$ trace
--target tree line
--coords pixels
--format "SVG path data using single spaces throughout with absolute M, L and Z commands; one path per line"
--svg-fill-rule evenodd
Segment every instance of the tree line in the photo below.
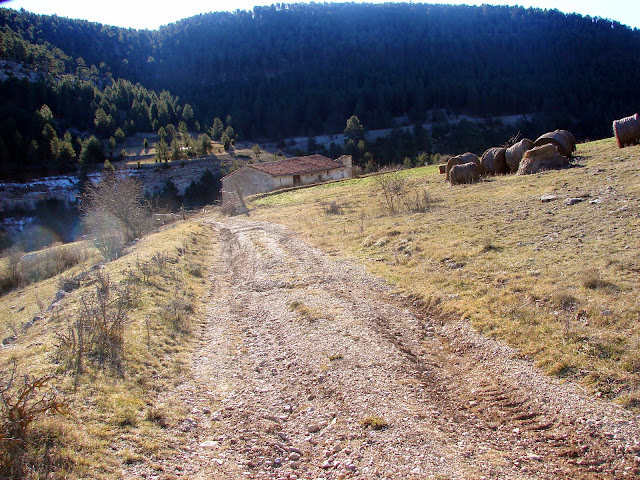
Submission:
M 202 14 L 152 31 L 124 29 L 88 22 L 0 9 L 0 58 L 23 62 L 45 77 L 59 79 L 68 74 L 100 91 L 114 88 L 90 110 L 90 118 L 73 102 L 60 110 L 46 102 L 29 106 L 32 113 L 46 103 L 58 119 L 71 108 L 70 118 L 99 135 L 115 134 L 115 126 L 128 133 L 186 121 L 204 132 L 215 117 L 233 116 L 235 130 L 247 138 L 282 138 L 342 131 L 345 119 L 354 114 L 370 129 L 389 128 L 399 116 L 410 124 L 429 120 L 432 111 L 441 110 L 484 117 L 528 113 L 541 129 L 569 128 L 580 139 L 610 136 L 611 120 L 631 114 L 640 102 L 640 90 L 630 87 L 640 83 L 640 32 L 613 21 L 552 10 L 486 5 L 479 7 L 417 4 L 279 4 L 245 11 Z M 117 87 L 119 81 L 160 93 L 153 99 L 135 94 L 132 88 Z M 2 130 L 4 142 L 15 133 Z M 91 92 L 79 93 L 91 103 Z
M 190 104 L 180 104 L 177 98 L 166 91 L 158 93 L 127 80 L 119 79 L 102 88 L 89 80 L 83 80 L 74 75 L 68 75 L 56 82 L 44 79 L 34 82 L 26 79 L 10 78 L 0 83 L 0 97 L 4 99 L 0 106 L 0 177 L 14 177 L 23 174 L 46 173 L 64 173 L 75 170 L 79 165 L 102 163 L 107 156 L 113 156 L 114 150 L 123 143 L 126 137 L 136 133 L 163 130 L 177 134 L 176 125 L 184 124 L 185 129 L 200 129 Z M 106 147 L 101 140 L 107 140 Z

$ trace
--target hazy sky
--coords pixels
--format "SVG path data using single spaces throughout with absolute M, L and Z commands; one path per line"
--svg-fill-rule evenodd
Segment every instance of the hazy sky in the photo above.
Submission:
M 216 11 L 250 10 L 256 5 L 270 5 L 278 2 L 263 0 L 182 0 L 169 3 L 126 0 L 97 1 L 93 0 L 10 0 L 1 2 L 2 7 L 17 9 L 23 8 L 32 12 L 44 14 L 55 14 L 66 17 L 84 19 L 110 25 L 140 29 L 155 29 L 160 26 L 201 13 Z M 521 5 L 525 7 L 554 8 L 566 13 L 575 13 L 612 19 L 635 28 L 640 28 L 640 0 L 544 0 L 511 2 L 507 0 L 499 1 L 474 1 L 454 0 L 430 2 L 426 3 L 437 3 L 479 5 L 483 4 L 510 5 Z M 380 0 L 375 0 L 371 3 L 380 3 Z M 281 3 L 298 3 L 293 1 Z

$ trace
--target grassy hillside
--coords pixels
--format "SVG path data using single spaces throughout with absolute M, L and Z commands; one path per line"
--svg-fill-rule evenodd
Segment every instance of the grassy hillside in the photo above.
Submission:
M 6 339 L 0 351 L 0 394 L 7 403 L 0 404 L 0 478 L 121 478 L 122 465 L 141 462 L 154 466 L 155 459 L 173 456 L 181 441 L 168 435 L 166 427 L 183 421 L 187 413 L 182 405 L 164 405 L 162 392 L 173 389 L 190 370 L 188 366 L 194 336 L 204 313 L 206 293 L 210 287 L 208 272 L 212 252 L 217 248 L 206 227 L 197 220 L 187 220 L 167 227 L 142 239 L 117 260 L 101 266 L 93 266 L 97 256 L 85 255 L 88 260 L 56 276 L 0 297 L 0 340 Z M 62 406 L 58 415 L 36 415 L 23 437 L 13 435 L 17 440 L 6 437 L 8 409 L 27 419 L 38 409 L 38 400 L 44 406 L 54 397 Z M 33 385 L 37 384 L 21 402 L 22 385 Z M 45 383 L 38 387 L 37 379 L 46 379 Z M 15 367 L 14 381 L 7 388 Z
M 251 202 L 253 216 L 283 223 L 298 231 L 320 248 L 362 259 L 372 271 L 386 278 L 434 317 L 448 323 L 466 319 L 485 334 L 503 339 L 521 355 L 531 359 L 551 375 L 576 378 L 596 393 L 632 407 L 640 405 L 640 344 L 638 291 L 640 267 L 640 181 L 640 146 L 618 150 L 612 138 L 578 146 L 574 168 L 528 176 L 500 176 L 474 185 L 450 187 L 434 166 L 408 170 L 386 176 L 361 178 L 350 181 L 267 196 Z M 396 198 L 395 214 L 391 212 L 386 194 L 395 187 L 404 194 Z M 426 212 L 411 213 L 408 208 L 420 210 L 426 200 Z

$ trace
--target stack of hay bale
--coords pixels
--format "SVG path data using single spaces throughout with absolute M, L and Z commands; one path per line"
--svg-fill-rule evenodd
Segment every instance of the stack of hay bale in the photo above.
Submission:
M 471 183 L 478 181 L 482 173 L 480 159 L 475 154 L 468 152 L 464 153 L 464 154 L 450 158 L 447 163 L 445 169 L 445 178 L 450 181 L 452 185 L 456 184 Z M 475 166 L 469 166 L 462 168 L 456 168 L 453 173 L 454 167 L 461 167 L 468 164 L 472 164 Z
M 565 130 L 555 130 L 554 132 L 550 132 L 543 135 L 534 142 L 533 147 L 525 153 L 518 167 L 517 175 L 533 174 L 543 170 L 560 169 L 568 167 L 576 147 L 576 141 L 573 135 L 569 132 Z
M 544 134 L 534 142 L 526 138 L 508 148 L 498 147 L 492 147 L 485 151 L 481 158 L 469 152 L 449 159 L 445 168 L 441 168 L 441 173 L 446 173 L 446 179 L 453 185 L 458 184 L 473 183 L 479 180 L 481 176 L 515 173 L 519 175 L 532 174 L 544 170 L 565 168 L 569 166 L 573 153 L 576 148 L 576 141 L 574 136 L 566 130 L 556 130 Z
M 534 142 L 527 138 L 525 138 L 520 141 L 507 149 L 505 154 L 507 166 L 508 166 L 510 173 L 514 173 L 518 171 L 519 166 L 525 153 L 530 150 L 534 147 Z

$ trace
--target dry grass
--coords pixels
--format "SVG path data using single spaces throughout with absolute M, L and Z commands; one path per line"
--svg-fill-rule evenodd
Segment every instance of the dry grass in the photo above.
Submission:
M 434 166 L 399 172 L 406 189 L 424 189 L 434 201 L 426 212 L 414 213 L 402 209 L 391 216 L 387 201 L 374 176 L 269 196 L 251 202 L 252 216 L 286 224 L 326 251 L 361 258 L 372 272 L 385 277 L 403 291 L 420 297 L 432 316 L 447 322 L 467 318 L 479 331 L 504 340 L 549 373 L 576 378 L 599 394 L 634 407 L 640 394 L 640 333 L 637 324 L 640 313 L 638 294 L 640 266 L 640 213 L 637 206 L 640 199 L 640 147 L 618 149 L 613 138 L 578 146 L 576 168 L 527 176 L 502 176 L 462 188 L 450 188 Z M 343 215 L 324 215 L 323 206 L 339 201 Z M 545 194 L 554 194 L 558 200 L 544 203 L 539 199 Z M 568 207 L 564 199 L 582 197 L 583 201 Z
M 207 227 L 194 219 L 176 223 L 144 238 L 127 250 L 123 256 L 94 272 L 87 265 L 78 265 L 65 273 L 0 297 L 1 331 L 3 339 L 17 330 L 18 336 L 16 343 L 0 351 L 0 370 L 4 371 L 14 358 L 20 370 L 33 376 L 56 375 L 50 382 L 64 397 L 68 405 L 68 414 L 33 422 L 34 433 L 46 428 L 65 438 L 58 455 L 65 466 L 49 478 L 121 478 L 122 465 L 171 457 L 180 444 L 180 439 L 169 438 L 168 426 L 177 424 L 187 414 L 180 405 L 164 405 L 162 392 L 171 390 L 189 374 L 188 358 L 193 347 L 193 332 L 202 322 L 206 292 L 210 286 L 207 273 L 215 246 Z M 83 373 L 79 374 L 56 345 L 75 327 L 83 309 L 81 299 L 104 289 L 96 275 L 107 275 L 115 290 L 116 285 L 128 294 L 124 341 L 118 368 L 112 368 L 88 352 L 84 359 Z M 77 288 L 62 298 L 54 308 L 48 309 L 60 285 L 83 270 L 89 272 Z M 36 315 L 43 316 L 27 330 L 21 326 Z M 33 443 L 30 453 L 37 456 L 40 445 Z

